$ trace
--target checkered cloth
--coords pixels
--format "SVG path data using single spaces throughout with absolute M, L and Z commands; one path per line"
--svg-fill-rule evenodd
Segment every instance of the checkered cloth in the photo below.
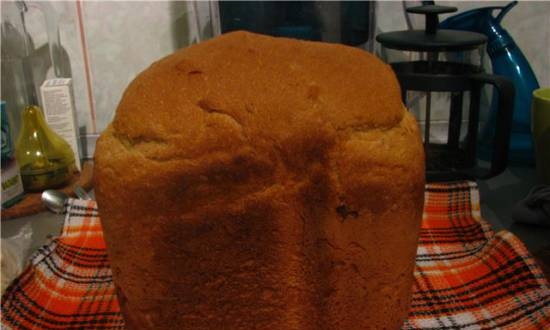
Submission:
M 464 182 L 451 184 L 431 184 L 426 187 L 426 202 L 419 243 L 413 296 L 409 318 L 402 329 L 550 329 L 550 289 L 542 273 L 521 242 L 513 235 L 505 230 L 495 234 L 486 222 L 481 219 L 479 197 L 475 183 Z M 2 324 L 4 329 L 123 329 L 124 325 L 115 293 L 96 207 L 93 201 L 73 200 L 69 205 L 62 235 L 40 250 L 32 259 L 32 263 L 7 290 L 2 301 Z

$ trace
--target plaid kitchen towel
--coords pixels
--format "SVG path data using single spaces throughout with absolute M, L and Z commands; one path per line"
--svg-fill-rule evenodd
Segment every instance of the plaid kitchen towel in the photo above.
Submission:
M 515 236 L 506 231 L 494 233 L 480 215 L 479 193 L 474 182 L 427 184 L 425 210 L 420 235 L 413 298 L 409 317 L 402 329 L 550 329 L 550 289 L 541 271 L 523 245 Z M 35 255 L 30 266 L 7 290 L 2 300 L 2 324 L 4 329 L 123 329 L 124 325 L 112 282 L 100 224 L 95 203 L 91 201 L 71 200 L 62 235 Z
M 8 287 L 2 298 L 1 309 L 2 329 L 124 329 L 124 322 L 120 313 L 104 243 L 102 230 L 94 201 L 77 200 L 71 199 L 66 206 L 67 213 L 61 236 L 42 248 L 32 257 L 30 266 Z

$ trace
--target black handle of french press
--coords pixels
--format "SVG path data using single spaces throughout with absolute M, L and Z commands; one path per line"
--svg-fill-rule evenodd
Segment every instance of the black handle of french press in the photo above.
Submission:
M 498 93 L 498 107 L 496 115 L 495 130 L 495 134 L 492 142 L 493 150 L 489 172 L 480 176 L 481 180 L 493 177 L 503 172 L 507 167 L 513 117 L 515 90 L 513 82 L 502 76 L 481 73 L 472 75 L 473 79 L 481 83 L 494 85 Z
M 416 7 L 406 8 L 407 12 L 415 14 L 422 14 L 426 15 L 425 30 L 427 34 L 435 34 L 439 23 L 438 16 L 439 14 L 455 12 L 458 11 L 456 7 L 445 6 L 433 5 L 425 5 Z

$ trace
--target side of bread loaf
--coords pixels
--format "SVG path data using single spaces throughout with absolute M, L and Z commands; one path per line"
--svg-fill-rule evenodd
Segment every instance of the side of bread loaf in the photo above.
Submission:
M 95 188 L 120 304 L 129 329 L 398 329 L 408 313 L 418 229 L 422 214 L 424 181 L 424 155 L 417 124 L 401 105 L 399 86 L 390 68 L 372 55 L 349 47 L 263 36 L 237 31 L 185 49 L 154 63 L 131 83 L 118 106 L 116 117 L 98 141 L 95 158 Z

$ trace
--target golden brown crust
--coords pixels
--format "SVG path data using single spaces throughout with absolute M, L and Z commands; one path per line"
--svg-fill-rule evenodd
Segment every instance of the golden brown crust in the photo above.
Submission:
M 402 108 L 398 83 L 390 68 L 372 55 L 350 47 L 262 36 L 238 31 L 185 49 L 155 63 L 131 82 L 118 107 L 115 120 L 98 141 L 95 158 L 95 186 L 109 252 L 125 318 L 130 329 L 397 329 L 407 314 L 418 228 L 422 214 L 424 179 L 423 151 L 415 119 Z

